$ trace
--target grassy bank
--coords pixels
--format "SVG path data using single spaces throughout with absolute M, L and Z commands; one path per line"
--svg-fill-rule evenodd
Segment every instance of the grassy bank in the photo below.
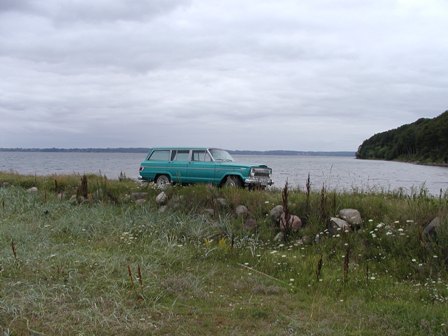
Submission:
M 274 206 L 282 203 L 281 191 L 254 191 L 212 188 L 205 186 L 175 187 L 166 190 L 169 199 L 165 209 L 154 202 L 159 191 L 148 185 L 141 185 L 131 180 L 111 181 L 99 176 L 87 176 L 87 184 L 82 187 L 81 176 L 55 176 L 39 177 L 0 173 L 0 331 L 5 335 L 208 335 L 448 335 L 448 234 L 445 220 L 435 239 L 423 236 L 423 229 L 434 217 L 447 218 L 448 200 L 445 194 L 437 198 L 428 197 L 423 189 L 410 195 L 354 192 L 349 193 L 289 191 L 289 211 L 300 216 L 307 225 L 285 241 L 273 241 L 279 229 L 272 223 L 269 213 Z M 326 229 L 328 218 L 344 208 L 357 208 L 365 220 L 357 232 L 338 232 L 331 236 Z M 257 228 L 245 228 L 246 217 L 235 215 L 237 205 L 246 205 Z M 135 201 L 136 192 L 143 193 L 144 201 Z M 36 186 L 38 191 L 26 190 Z

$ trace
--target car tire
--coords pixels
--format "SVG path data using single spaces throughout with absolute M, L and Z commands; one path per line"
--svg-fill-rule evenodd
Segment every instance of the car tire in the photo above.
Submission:
M 158 175 L 155 180 L 155 183 L 159 189 L 163 190 L 167 188 L 170 183 L 170 180 L 168 176 L 166 175 Z
M 239 177 L 235 176 L 228 176 L 225 181 L 224 184 L 225 187 L 238 188 L 242 187 L 242 183 Z

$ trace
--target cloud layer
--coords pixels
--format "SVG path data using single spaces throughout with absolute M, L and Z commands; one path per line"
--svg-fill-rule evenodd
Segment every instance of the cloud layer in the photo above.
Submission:
M 238 149 L 355 150 L 362 141 L 373 134 L 424 117 L 434 117 L 447 109 L 448 75 L 448 4 L 442 0 L 380 0 L 372 3 L 357 0 L 275 1 L 161 0 L 141 1 L 109 0 L 94 1 L 78 0 L 9 0 L 0 2 L 0 147 L 94 147 L 176 145 L 206 145 Z

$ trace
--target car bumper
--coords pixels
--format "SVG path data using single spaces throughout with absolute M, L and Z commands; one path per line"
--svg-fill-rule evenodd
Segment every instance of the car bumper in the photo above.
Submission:
M 274 184 L 274 182 L 269 178 L 256 178 L 252 177 L 244 180 L 245 185 L 248 186 L 270 186 Z

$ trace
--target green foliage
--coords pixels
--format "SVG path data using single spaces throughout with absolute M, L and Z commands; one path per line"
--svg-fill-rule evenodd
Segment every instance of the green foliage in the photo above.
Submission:
M 436 118 L 430 119 L 420 119 L 413 123 L 401 126 L 399 128 L 376 134 L 363 142 L 356 153 L 356 157 L 362 159 L 375 159 L 396 160 L 411 161 L 425 163 L 448 163 L 448 110 Z
M 169 199 L 165 213 L 153 201 L 160 191 L 133 181 L 108 180 L 98 176 L 87 176 L 89 199 L 79 203 L 70 201 L 71 193 L 75 194 L 81 182 L 81 176 L 26 177 L 2 174 L 0 180 L 11 184 L 0 188 L 0 333 L 6 335 L 55 334 L 129 335 L 252 334 L 269 335 L 321 334 L 326 335 L 447 335 L 446 305 L 448 301 L 448 229 L 446 219 L 437 233 L 437 239 L 428 240 L 422 237 L 422 229 L 435 216 L 446 218 L 448 211 L 448 198 L 429 198 L 422 189 L 410 195 L 354 192 L 350 193 L 289 191 L 288 204 L 290 213 L 307 220 L 304 228 L 292 234 L 287 242 L 273 242 L 278 229 L 269 217 L 269 210 L 282 202 L 280 191 L 253 191 L 202 186 L 173 187 L 166 190 Z M 360 230 L 329 235 L 325 216 L 334 216 L 341 208 L 357 208 L 365 220 Z M 244 228 L 244 219 L 233 213 L 237 205 L 245 205 L 258 224 L 257 230 L 249 231 Z M 132 201 L 128 196 L 135 191 L 148 193 L 143 205 Z M 36 185 L 40 191 L 31 194 L 24 189 Z M 204 208 L 214 209 L 213 214 L 203 212 Z M 68 194 L 62 198 L 56 196 L 63 191 Z M 108 198 L 106 191 L 114 194 Z

